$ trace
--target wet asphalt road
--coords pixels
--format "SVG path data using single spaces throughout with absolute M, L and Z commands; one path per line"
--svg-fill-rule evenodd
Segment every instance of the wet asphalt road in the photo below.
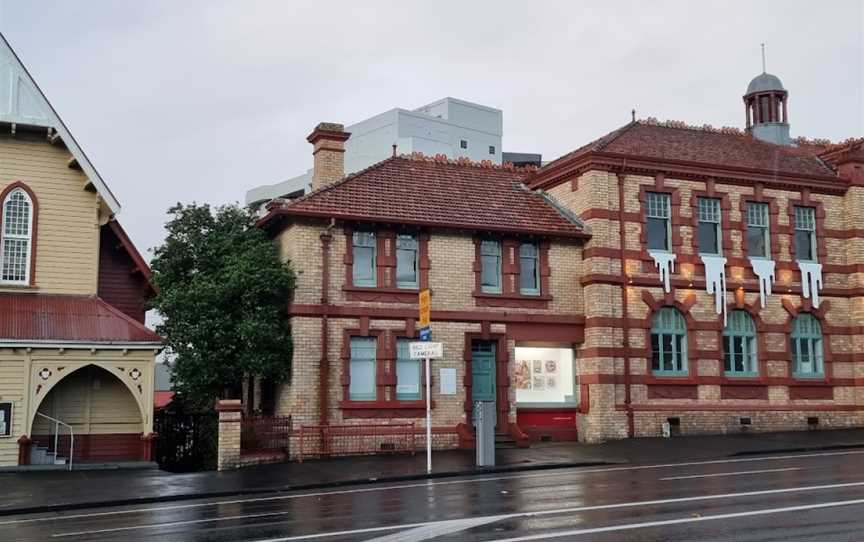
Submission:
M 835 452 L 756 457 L 665 465 L 641 465 L 528 472 L 398 484 L 358 486 L 344 489 L 86 510 L 0 518 L 0 541 L 54 540 L 59 541 L 102 540 L 199 541 L 380 540 L 384 541 L 529 540 L 667 541 L 818 540 L 864 541 L 864 449 Z

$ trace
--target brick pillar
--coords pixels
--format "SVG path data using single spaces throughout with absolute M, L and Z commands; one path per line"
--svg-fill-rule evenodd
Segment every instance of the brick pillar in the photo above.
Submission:
M 242 400 L 218 400 L 216 410 L 219 415 L 218 450 L 217 467 L 219 471 L 236 469 L 240 466 L 241 442 Z
M 584 341 L 577 353 L 577 372 L 579 376 L 581 410 L 577 417 L 578 438 L 580 442 L 596 442 L 627 437 L 627 412 L 618 409 L 625 401 L 623 345 L 622 319 L 623 301 L 619 280 L 583 284 L 584 314 L 587 321 L 584 332 Z M 586 245 L 587 249 L 602 248 L 606 253 L 584 257 L 582 272 L 586 275 L 618 277 L 622 275 L 619 254 L 621 246 L 619 242 L 620 230 L 617 218 L 619 197 L 618 190 L 619 180 L 614 173 L 593 171 L 580 176 L 576 184 L 561 188 L 563 198 L 569 198 L 573 209 L 604 209 L 617 219 L 588 217 L 585 221 L 591 229 L 593 237 Z M 575 194 L 569 194 L 573 186 L 577 186 Z M 622 375 L 617 373 L 616 366 L 620 367 Z
M 157 437 L 156 433 L 151 432 L 151 433 L 141 435 L 141 454 L 140 459 L 143 461 L 153 461 L 154 453 L 154 448 L 155 440 Z
M 19 449 L 18 463 L 20 466 L 29 465 L 30 463 L 30 449 L 32 441 L 27 435 L 23 435 L 18 439 Z

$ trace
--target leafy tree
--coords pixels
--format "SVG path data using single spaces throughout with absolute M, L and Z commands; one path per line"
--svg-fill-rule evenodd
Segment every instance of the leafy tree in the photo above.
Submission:
M 244 377 L 254 374 L 277 382 L 289 376 L 292 345 L 285 309 L 296 280 L 289 264 L 282 262 L 276 248 L 263 231 L 254 226 L 254 217 L 238 206 L 223 206 L 212 211 L 209 205 L 178 205 L 168 210 L 167 236 L 165 242 L 155 249 L 152 268 L 157 293 L 151 304 L 165 318 L 156 330 L 166 338 L 168 352 L 173 358 L 173 389 L 188 401 L 202 406 L 211 404 L 215 398 L 239 397 Z

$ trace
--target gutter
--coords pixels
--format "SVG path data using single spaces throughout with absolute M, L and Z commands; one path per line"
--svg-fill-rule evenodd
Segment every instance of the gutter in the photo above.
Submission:
M 136 342 L 122 341 L 112 342 L 114 341 L 100 342 L 76 341 L 75 340 L 59 342 L 55 340 L 6 340 L 0 339 L 0 348 L 35 348 L 68 349 L 114 349 L 118 350 L 133 349 L 139 349 L 143 350 L 156 348 L 160 349 L 164 347 L 163 342 L 149 341 L 142 341 Z

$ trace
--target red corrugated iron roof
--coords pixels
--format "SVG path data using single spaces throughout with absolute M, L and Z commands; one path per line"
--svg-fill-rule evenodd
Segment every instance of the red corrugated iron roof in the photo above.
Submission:
M 302 198 L 273 207 L 260 224 L 265 225 L 279 215 L 307 216 L 353 220 L 434 226 L 483 231 L 497 231 L 567 237 L 588 237 L 580 220 L 545 195 L 529 190 L 522 185 L 528 170 L 436 158 L 398 156 L 388 159 Z
M 141 324 L 97 297 L 31 294 L 0 294 L 0 342 L 72 342 L 106 344 L 115 343 L 161 343 L 161 337 Z
M 171 391 L 154 391 L 154 409 L 160 409 L 165 407 L 172 402 L 175 392 Z
M 836 176 L 835 172 L 815 155 L 821 149 L 778 145 L 758 140 L 739 131 L 693 127 L 676 122 L 663 123 L 638 120 L 622 127 L 549 163 L 536 173 L 538 177 L 562 164 L 592 152 L 673 161 L 698 163 L 711 166 L 739 168 L 823 179 Z

